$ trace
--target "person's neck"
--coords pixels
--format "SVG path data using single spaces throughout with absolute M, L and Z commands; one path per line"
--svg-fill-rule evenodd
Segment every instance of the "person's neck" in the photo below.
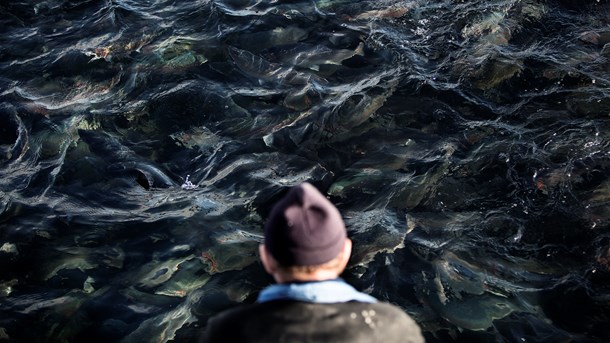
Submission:
M 337 279 L 339 276 L 336 272 L 332 271 L 321 270 L 313 273 L 300 273 L 282 274 L 278 274 L 272 275 L 277 283 L 290 283 L 309 282 L 324 281 Z

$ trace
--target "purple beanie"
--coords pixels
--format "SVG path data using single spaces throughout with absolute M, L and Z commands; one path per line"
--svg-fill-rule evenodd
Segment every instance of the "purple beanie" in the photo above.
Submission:
M 343 248 L 347 235 L 345 226 L 340 213 L 334 205 L 312 185 L 307 182 L 294 187 L 274 206 L 264 227 L 265 235 L 265 247 L 281 266 L 311 266 L 323 264 L 337 257 Z

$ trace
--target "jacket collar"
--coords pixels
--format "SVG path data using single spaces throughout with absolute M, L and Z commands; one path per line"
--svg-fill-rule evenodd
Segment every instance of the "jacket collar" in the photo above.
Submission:
M 314 303 L 339 303 L 353 301 L 369 303 L 377 302 L 377 299 L 369 295 L 359 292 L 341 279 L 335 279 L 333 280 L 277 284 L 268 287 L 261 291 L 257 300 L 260 303 L 277 300 L 290 300 Z

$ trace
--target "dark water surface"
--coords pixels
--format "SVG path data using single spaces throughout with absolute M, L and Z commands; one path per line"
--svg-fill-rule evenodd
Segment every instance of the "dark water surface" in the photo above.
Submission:
M 528 0 L 298 1 L 67 1 L 0 1 L 0 342 L 145 342 L 194 341 L 210 315 L 239 303 L 254 301 L 258 291 L 271 282 L 258 263 L 256 253 L 268 209 L 290 185 L 308 180 L 327 193 L 343 213 L 356 249 L 345 278 L 362 290 L 400 306 L 422 325 L 428 342 L 606 342 L 610 340 L 610 10 L 609 1 Z

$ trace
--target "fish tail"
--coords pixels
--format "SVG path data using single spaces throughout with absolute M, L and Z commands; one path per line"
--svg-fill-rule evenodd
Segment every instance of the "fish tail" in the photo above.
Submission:
M 364 55 L 364 42 L 360 42 L 358 46 L 355 51 L 355 55 L 365 56 Z

